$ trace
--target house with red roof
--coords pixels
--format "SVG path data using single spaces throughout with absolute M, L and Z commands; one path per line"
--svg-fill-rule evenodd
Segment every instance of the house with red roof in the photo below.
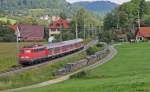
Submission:
M 150 27 L 142 27 L 139 29 L 138 30 L 136 34 L 136 39 L 137 41 L 144 40 L 150 40 Z
M 60 18 L 59 20 L 52 22 L 50 24 L 48 28 L 49 28 L 49 34 L 51 35 L 56 34 L 60 34 L 62 28 L 65 29 L 69 28 L 69 21 L 68 21 L 64 19 Z
M 15 32 L 17 30 L 17 26 L 20 33 L 20 36 L 21 40 L 26 41 L 40 41 L 44 39 L 44 27 L 42 26 L 37 25 L 23 24 L 14 24 L 16 25 L 11 25 L 10 28 L 12 28 Z

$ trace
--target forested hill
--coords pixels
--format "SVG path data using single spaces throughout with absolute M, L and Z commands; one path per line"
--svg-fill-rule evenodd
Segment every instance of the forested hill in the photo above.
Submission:
M 81 2 L 73 4 L 68 3 L 66 0 L 0 0 L 0 11 L 4 11 L 5 13 L 5 15 L 9 15 L 22 16 L 32 16 L 39 17 L 45 15 L 58 15 L 62 12 L 63 12 L 68 16 L 72 16 L 75 12 L 78 9 L 82 7 L 90 11 L 96 16 L 99 18 L 104 18 L 102 17 L 106 15 L 105 14 L 113 9 L 118 6 L 117 4 L 107 1 L 103 1 L 87 2 Z
M 106 12 L 106 13 L 110 11 L 118 6 L 118 4 L 108 1 L 95 1 L 91 2 L 84 1 L 75 3 L 73 4 L 76 5 L 81 6 L 90 11 L 101 12 Z
M 49 14 L 49 15 L 53 14 L 57 14 L 61 12 L 62 12 L 62 11 L 67 13 L 67 12 L 71 13 L 73 10 L 71 6 L 68 2 L 65 1 L 67 0 L 0 0 L 0 10 L 3 10 L 7 11 L 8 14 L 11 14 L 12 12 L 12 15 L 19 14 L 19 13 L 24 14 L 31 14 L 31 10 L 33 15 L 34 14 L 38 12 L 39 13 L 42 15 L 41 13 L 44 12 L 43 14 L 46 13 L 44 14 Z
M 33 8 L 31 9 L 36 8 L 57 8 L 64 7 L 70 5 L 64 0 L 0 0 L 0 8 L 3 9 L 7 9 L 11 8 L 15 9 L 30 8 L 30 9 Z

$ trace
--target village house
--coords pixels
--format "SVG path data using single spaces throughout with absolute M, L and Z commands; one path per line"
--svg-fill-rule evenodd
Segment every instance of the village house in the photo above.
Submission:
M 49 28 L 49 42 L 53 42 L 51 41 L 55 39 L 54 35 L 59 35 L 61 33 L 62 29 L 66 29 L 69 28 L 69 21 L 61 18 L 57 18 L 55 19 L 54 17 L 55 21 L 51 22 L 48 28 Z
M 16 25 L 12 25 L 9 27 L 16 31 L 17 30 L 17 26 L 19 31 L 20 36 L 20 40 L 25 41 L 39 41 L 44 40 L 44 27 L 42 26 L 37 25 L 23 24 L 16 24 L 18 25 L 14 24 Z
M 57 21 L 51 22 L 49 26 L 49 35 L 52 36 L 50 35 L 60 34 L 62 28 L 65 29 L 69 28 L 69 21 L 68 21 L 64 19 L 61 19 L 61 18 Z
M 40 19 L 43 20 L 49 20 L 51 18 L 47 15 L 43 15 L 45 16 L 41 16 Z
M 137 30 L 136 37 L 136 41 L 150 40 L 150 27 L 139 27 L 141 28 Z

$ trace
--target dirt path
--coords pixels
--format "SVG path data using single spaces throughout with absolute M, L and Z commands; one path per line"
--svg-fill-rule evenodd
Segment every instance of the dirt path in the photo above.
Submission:
M 46 86 L 51 85 L 57 83 L 59 83 L 63 81 L 68 80 L 70 76 L 75 74 L 84 70 L 88 70 L 93 69 L 99 66 L 104 64 L 105 63 L 109 61 L 116 56 L 117 52 L 117 50 L 112 46 L 109 47 L 110 51 L 110 54 L 98 62 L 94 64 L 84 68 L 72 73 L 61 77 L 56 79 L 51 80 L 41 83 L 29 86 L 25 87 L 24 87 L 13 89 L 8 90 L 4 91 L 0 91 L 1 92 L 12 92 L 26 89 L 37 88 Z

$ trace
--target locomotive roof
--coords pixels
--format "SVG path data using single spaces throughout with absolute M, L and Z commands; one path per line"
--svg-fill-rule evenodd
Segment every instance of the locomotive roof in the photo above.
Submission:
M 48 48 L 55 48 L 64 46 L 75 43 L 82 42 L 84 40 L 82 39 L 74 39 L 74 40 L 62 41 L 64 42 L 52 43 L 45 46 Z

